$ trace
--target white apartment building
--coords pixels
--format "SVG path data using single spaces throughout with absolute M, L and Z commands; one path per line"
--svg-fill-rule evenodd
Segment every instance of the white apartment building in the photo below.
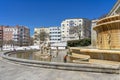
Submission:
M 90 29 L 91 25 L 91 21 L 87 19 L 79 18 L 77 19 L 67 19 L 63 21 L 62 20 L 61 27 L 61 39 L 62 41 L 75 40 L 87 38 L 90 38 L 91 34 L 91 27 Z
M 49 32 L 49 28 L 42 27 L 38 28 L 34 28 L 34 45 L 40 45 L 40 38 L 37 36 L 40 35 L 41 32 L 43 31 L 48 34 L 48 36 L 46 38 L 46 42 L 49 42 Z
M 50 31 L 49 34 L 50 39 L 50 43 L 56 43 L 61 41 L 61 28 L 59 27 L 50 27 L 49 30 Z

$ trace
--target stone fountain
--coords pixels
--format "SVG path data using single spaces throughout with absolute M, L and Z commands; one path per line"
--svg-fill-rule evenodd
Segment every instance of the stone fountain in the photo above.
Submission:
M 33 58 L 36 60 L 47 61 L 51 61 L 50 48 L 45 46 L 41 46 L 41 47 L 40 51 L 36 52 L 33 54 Z
M 83 58 L 84 60 L 84 56 L 86 59 L 89 55 L 90 58 L 88 58 L 89 60 L 88 59 L 88 63 L 89 61 L 90 60 L 98 61 L 96 60 L 103 61 L 110 61 L 119 62 L 120 65 L 120 15 L 115 15 L 113 16 L 106 17 L 102 19 L 101 19 L 97 22 L 97 26 L 95 27 L 94 28 L 94 29 L 97 33 L 97 49 L 82 49 L 74 47 L 75 48 L 71 48 L 72 52 L 72 56 L 70 56 L 74 59 L 72 60 L 77 60 Z

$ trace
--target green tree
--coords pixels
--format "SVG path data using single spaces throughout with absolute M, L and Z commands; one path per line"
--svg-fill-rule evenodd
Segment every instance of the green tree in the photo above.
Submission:
M 80 46 L 89 46 L 91 43 L 91 39 L 85 38 L 87 39 L 82 39 L 80 42 Z
M 42 41 L 46 41 L 46 38 L 48 38 L 48 34 L 44 31 L 41 31 L 43 32 L 40 32 L 40 40 Z
M 87 39 L 75 40 L 67 41 L 67 45 L 71 47 L 86 46 L 89 46 L 91 43 L 91 39 L 89 38 L 85 38 Z
M 30 36 L 29 45 L 33 45 L 34 43 L 34 39 L 31 37 Z
M 69 33 L 70 35 L 75 34 L 79 37 L 79 41 L 81 38 L 81 27 L 83 26 L 80 25 L 78 26 L 71 26 L 69 30 Z M 74 35 L 74 37 L 75 37 L 75 36 Z
M 47 37 L 48 39 L 49 34 L 44 31 L 42 31 L 37 35 L 37 39 L 38 38 L 40 42 L 42 42 L 46 41 Z

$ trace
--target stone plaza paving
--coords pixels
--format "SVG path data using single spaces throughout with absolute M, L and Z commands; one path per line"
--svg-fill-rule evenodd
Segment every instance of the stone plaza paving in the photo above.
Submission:
M 34 67 L 21 65 L 17 64 L 4 60 L 0 57 L 0 80 L 120 80 L 120 74 L 115 74 L 99 73 L 88 72 L 78 71 L 70 71 L 64 70 L 50 69 L 44 68 Z

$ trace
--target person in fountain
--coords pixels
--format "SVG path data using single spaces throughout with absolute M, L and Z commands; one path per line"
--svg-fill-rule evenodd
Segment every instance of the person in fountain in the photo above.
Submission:
M 64 63 L 68 62 L 67 61 L 68 54 L 67 53 L 64 57 Z
M 16 49 L 14 49 L 14 52 L 16 52 Z

